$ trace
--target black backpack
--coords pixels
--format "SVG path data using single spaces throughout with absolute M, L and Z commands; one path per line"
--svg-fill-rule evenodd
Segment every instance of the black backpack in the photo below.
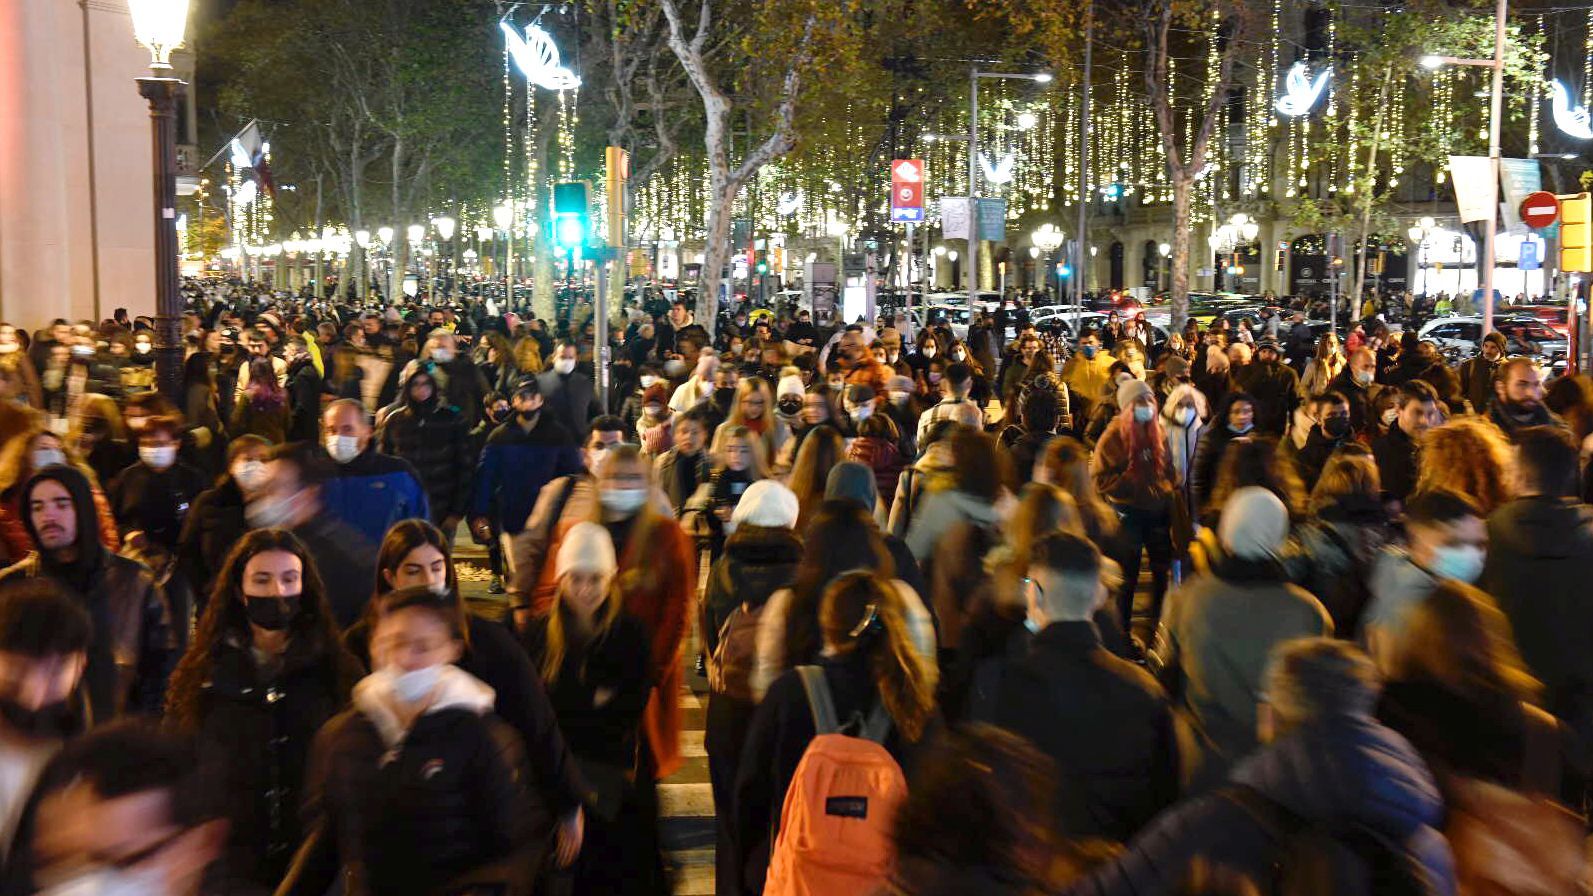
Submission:
M 1321 825 L 1303 818 L 1251 787 L 1231 784 L 1222 791 L 1222 796 L 1232 801 L 1258 822 L 1275 845 L 1268 877 L 1252 882 L 1263 896 L 1429 896 L 1434 892 L 1416 861 L 1399 845 L 1381 833 L 1362 826 Z

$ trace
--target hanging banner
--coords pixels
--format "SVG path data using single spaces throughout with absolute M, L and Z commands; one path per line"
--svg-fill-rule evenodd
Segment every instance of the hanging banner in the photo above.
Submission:
M 969 239 L 972 231 L 972 216 L 969 197 L 946 197 L 939 200 L 943 239 Z
M 1460 223 L 1483 222 L 1496 213 L 1492 206 L 1489 185 L 1491 175 L 1489 158 L 1482 156 L 1449 156 L 1450 178 L 1455 190 L 1457 207 Z
M 1001 198 L 983 198 L 978 200 L 977 217 L 977 235 L 980 240 L 1000 242 L 1005 240 L 1006 200 Z
M 1507 159 L 1500 159 L 1500 176 L 1504 199 L 1504 221 L 1507 228 L 1516 229 L 1521 227 L 1520 208 L 1527 196 L 1542 189 L 1541 163 L 1534 159 Z

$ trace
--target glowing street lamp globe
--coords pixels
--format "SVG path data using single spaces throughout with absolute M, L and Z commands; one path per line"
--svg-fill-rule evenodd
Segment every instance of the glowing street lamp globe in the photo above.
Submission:
M 184 43 L 190 0 L 127 0 L 136 41 L 151 53 L 151 70 L 170 70 L 170 53 Z
M 395 234 L 394 228 L 387 226 L 379 227 L 376 233 L 378 239 L 384 244 L 390 245 L 393 241 Z

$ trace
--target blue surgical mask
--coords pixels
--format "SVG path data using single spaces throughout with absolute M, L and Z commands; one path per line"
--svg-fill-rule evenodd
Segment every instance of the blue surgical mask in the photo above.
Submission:
M 1093 359 L 1098 351 L 1098 347 L 1093 345 L 1081 346 L 1080 351 L 1086 359 Z
M 1151 422 L 1155 414 L 1155 409 L 1151 407 L 1143 405 L 1138 405 L 1133 408 L 1134 421 L 1142 424 Z
M 1470 584 L 1476 581 L 1482 571 L 1486 555 L 1481 548 L 1469 545 L 1439 547 L 1435 550 L 1430 570 L 1436 577 L 1451 579 Z

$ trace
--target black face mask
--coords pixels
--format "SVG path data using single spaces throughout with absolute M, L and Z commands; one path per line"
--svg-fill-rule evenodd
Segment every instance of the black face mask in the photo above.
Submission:
M 534 411 L 517 411 L 516 413 L 520 421 L 529 424 L 536 420 L 539 413 L 539 409 Z
M 490 420 L 495 423 L 501 423 L 509 418 L 511 412 L 506 409 L 496 409 L 488 413 Z
M 794 416 L 800 413 L 803 405 L 802 399 L 798 398 L 783 398 L 777 402 L 778 411 L 782 414 L 788 416 Z
M 1336 440 L 1346 437 L 1350 431 L 1350 419 L 1336 417 L 1327 419 L 1324 423 L 1324 432 L 1331 438 Z
M 716 388 L 713 393 L 714 402 L 719 406 L 728 408 L 733 402 L 736 390 L 731 386 L 726 388 Z
M 11 729 L 27 736 L 42 738 L 63 738 L 80 733 L 83 727 L 81 715 L 75 712 L 67 700 L 32 709 L 26 708 L 7 698 L 0 698 L 0 719 Z
M 300 596 L 296 595 L 279 598 L 273 597 L 253 597 L 245 595 L 244 599 L 246 615 L 252 624 L 262 629 L 273 631 L 286 629 L 298 613 L 300 605 Z

